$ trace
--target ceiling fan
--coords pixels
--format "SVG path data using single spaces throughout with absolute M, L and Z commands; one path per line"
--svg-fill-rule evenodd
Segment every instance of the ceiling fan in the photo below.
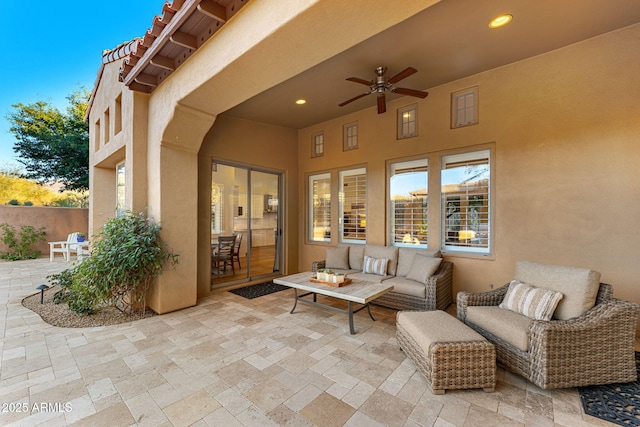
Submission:
M 356 77 L 349 77 L 346 80 L 369 86 L 369 92 L 361 94 L 339 104 L 340 107 L 344 106 L 365 96 L 372 94 L 377 94 L 377 100 L 378 114 L 386 112 L 386 91 L 390 91 L 395 93 L 422 98 L 427 98 L 428 92 L 399 87 L 394 86 L 396 83 L 404 79 L 417 72 L 415 68 L 409 67 L 400 72 L 389 79 L 385 79 L 384 75 L 386 71 L 386 67 L 376 67 L 375 71 L 377 76 L 375 80 L 366 80 Z

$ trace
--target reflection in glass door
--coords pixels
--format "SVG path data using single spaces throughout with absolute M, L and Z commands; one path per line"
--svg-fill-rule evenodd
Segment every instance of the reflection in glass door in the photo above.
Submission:
M 211 199 L 211 268 L 212 288 L 221 287 L 274 275 L 280 271 L 281 257 L 280 195 L 280 175 L 245 167 L 214 163 L 212 170 Z M 234 247 L 230 254 L 221 242 L 226 240 L 220 236 L 235 236 Z

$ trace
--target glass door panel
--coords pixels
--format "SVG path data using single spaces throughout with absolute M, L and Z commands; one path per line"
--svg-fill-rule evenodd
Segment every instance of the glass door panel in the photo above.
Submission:
M 280 175 L 244 167 L 214 163 L 212 169 L 211 200 L 211 272 L 212 288 L 216 288 L 249 281 L 258 278 L 273 275 L 280 271 L 280 222 L 279 213 Z M 219 237 L 235 235 L 235 248 L 231 255 L 220 250 Z
M 276 257 L 279 226 L 278 210 L 279 204 L 279 176 L 275 174 L 258 171 L 251 171 L 251 215 L 250 219 L 251 239 L 251 246 L 250 269 L 252 277 L 257 277 L 272 274 L 279 271 L 279 257 Z

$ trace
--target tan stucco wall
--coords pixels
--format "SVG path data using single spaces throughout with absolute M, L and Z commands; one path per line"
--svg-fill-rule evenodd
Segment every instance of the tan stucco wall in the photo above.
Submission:
M 513 275 L 516 260 L 525 259 L 546 263 L 591 268 L 601 272 L 603 282 L 612 283 L 616 297 L 640 303 L 640 283 L 636 269 L 640 253 L 640 197 L 640 181 L 637 170 L 640 159 L 640 103 L 640 57 L 637 53 L 640 25 L 636 25 L 528 60 L 430 89 L 427 99 L 401 98 L 389 104 L 386 114 L 376 115 L 375 107 L 301 130 L 299 134 L 300 200 L 306 200 L 306 178 L 309 173 L 331 171 L 337 181 L 337 170 L 366 164 L 368 172 L 368 242 L 386 244 L 386 162 L 390 159 L 403 159 L 422 154 L 428 156 L 430 165 L 438 165 L 442 154 L 455 150 L 488 146 L 494 148 L 494 245 L 492 257 L 446 255 L 454 264 L 454 290 L 482 291 L 508 282 Z M 479 125 L 450 130 L 450 93 L 479 85 Z M 419 137 L 396 141 L 396 108 L 418 102 Z M 301 251 L 298 268 L 307 271 L 313 260 L 324 259 L 324 245 L 306 243 L 305 219 L 301 218 L 299 225 Z M 431 218 L 429 244 L 439 248 L 438 174 L 430 179 Z M 356 120 L 359 125 L 359 150 L 342 152 L 342 125 Z M 320 158 L 310 159 L 311 134 L 321 130 L 325 136 L 325 156 Z M 336 208 L 332 220 L 338 221 Z
M 29 225 L 38 228 L 45 227 L 46 237 L 46 241 L 33 246 L 33 248 L 39 250 L 44 254 L 49 254 L 49 246 L 47 242 L 52 241 L 66 241 L 68 234 L 75 232 L 82 232 L 89 236 L 88 231 L 88 208 L 72 208 L 50 207 L 33 206 L 29 207 L 19 206 L 10 206 L 0 205 L 0 223 L 7 223 L 13 225 L 18 233 L 22 225 Z M 0 252 L 8 249 L 5 244 L 0 243 Z
M 137 212 L 146 210 L 147 200 L 147 169 L 148 95 L 132 92 L 117 80 L 122 60 L 104 65 L 100 82 L 95 91 L 88 120 L 90 127 L 90 169 L 90 230 L 99 230 L 107 220 L 115 216 L 116 200 L 116 180 L 115 169 L 117 164 L 125 161 L 126 187 L 126 208 Z M 107 130 L 105 116 L 105 111 L 109 112 L 109 126 Z M 96 124 L 100 120 L 100 135 L 96 135 Z M 115 126 L 119 119 L 121 124 L 118 130 Z M 109 133 L 108 143 L 105 136 Z
M 285 261 L 284 270 L 286 274 L 297 272 L 299 201 L 297 159 L 297 131 L 293 129 L 253 122 L 219 115 L 213 127 L 206 136 L 198 156 L 198 169 L 199 173 L 198 186 L 198 296 L 209 294 L 211 285 L 210 261 L 211 169 L 212 160 L 231 163 L 283 174 L 285 192 L 282 198 L 282 202 L 286 208 L 283 219 Z

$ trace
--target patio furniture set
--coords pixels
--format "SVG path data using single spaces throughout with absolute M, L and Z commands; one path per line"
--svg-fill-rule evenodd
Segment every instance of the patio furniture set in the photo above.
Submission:
M 613 298 L 611 285 L 600 283 L 600 273 L 588 269 L 557 266 L 524 261 L 517 262 L 514 280 L 495 290 L 477 293 L 459 292 L 457 296 L 457 318 L 443 311 L 451 302 L 452 263 L 442 260 L 439 251 L 364 245 L 344 245 L 327 249 L 326 260 L 313 262 L 312 271 L 279 278 L 273 282 L 295 288 L 293 313 L 299 301 L 348 314 L 351 335 L 355 333 L 353 314 L 366 308 L 373 321 L 368 304 L 372 303 L 397 309 L 396 330 L 398 344 L 425 377 L 434 394 L 443 394 L 445 390 L 479 388 L 489 393 L 495 389 L 497 364 L 544 389 L 629 382 L 636 380 L 634 344 L 640 305 Z M 329 267 L 334 271 L 343 272 L 351 283 L 344 287 L 316 282 L 315 271 Z M 316 295 L 323 295 L 347 301 L 349 307 L 345 310 L 319 303 Z M 354 310 L 353 303 L 358 303 L 363 306 Z M 298 290 L 307 291 L 299 296 Z

